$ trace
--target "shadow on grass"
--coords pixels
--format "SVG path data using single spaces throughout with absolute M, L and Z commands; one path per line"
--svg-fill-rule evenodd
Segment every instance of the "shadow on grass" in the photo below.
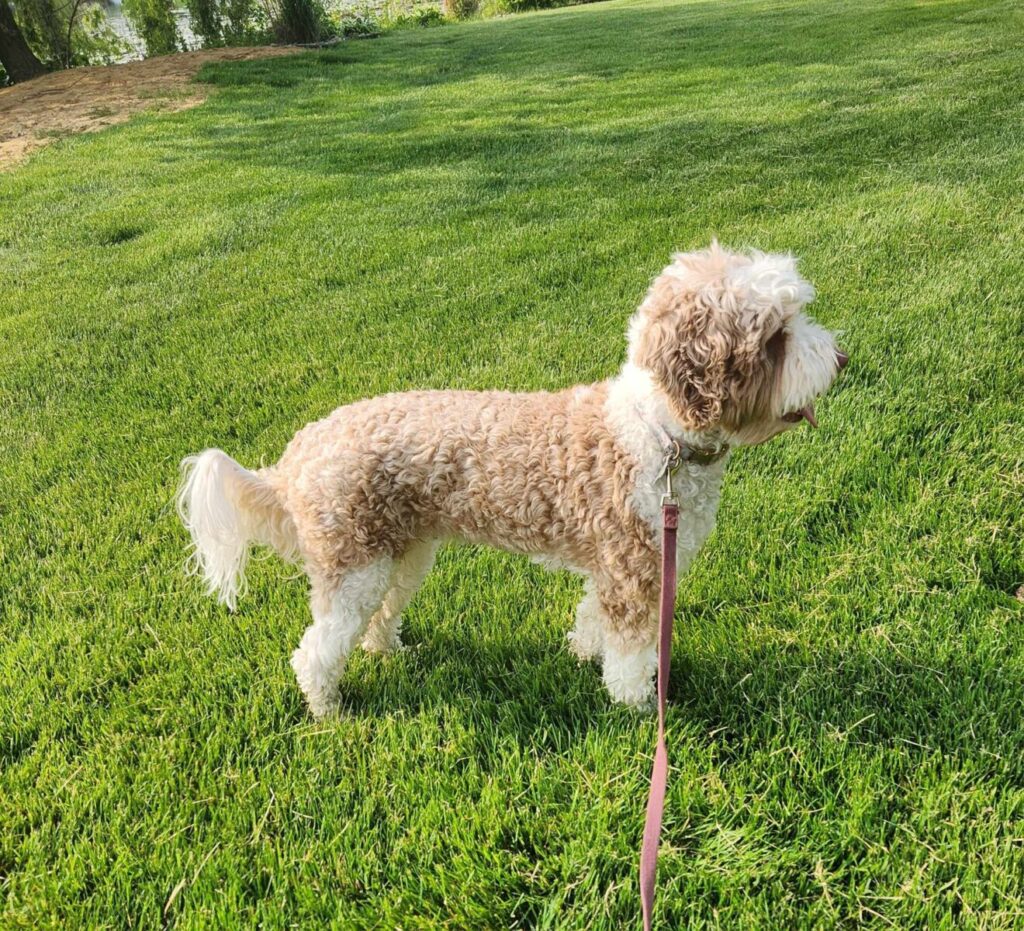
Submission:
M 725 676 L 721 667 L 685 654 L 676 657 L 670 699 L 676 706 L 676 719 L 682 718 L 740 748 L 769 736 L 784 741 L 796 735 L 817 743 L 850 739 L 859 744 L 908 747 L 922 752 L 985 758 L 994 754 L 1016 761 L 1024 744 L 1020 718 L 1024 677 L 1014 663 L 1002 664 L 967 650 L 945 658 L 940 668 L 931 664 L 935 660 L 881 643 L 817 648 L 812 652 L 799 652 L 782 644 L 739 650 L 730 658 Z
M 720 181 L 731 176 L 792 183 L 854 176 L 862 166 L 928 157 L 961 132 L 977 133 L 973 115 L 993 102 L 954 94 L 939 108 L 935 96 L 968 79 L 975 56 L 949 58 L 936 40 L 948 26 L 947 4 L 896 4 L 884 11 L 811 3 L 764 12 L 740 3 L 670 7 L 603 5 L 556 16 L 529 16 L 417 34 L 401 33 L 378 43 L 353 45 L 318 54 L 209 67 L 202 79 L 240 90 L 211 104 L 218 118 L 198 139 L 181 142 L 213 161 L 231 161 L 318 174 L 397 179 L 408 173 L 411 183 L 430 188 L 436 171 L 458 169 L 459 181 L 478 196 L 515 188 L 573 185 L 607 165 L 621 180 L 664 177 L 665 168 L 691 171 L 703 161 Z M 723 85 L 741 91 L 721 106 Z M 623 45 L 623 35 L 642 36 L 637 44 Z M 893 66 L 892 49 L 899 45 L 901 67 Z
M 358 656 L 341 681 L 344 714 L 372 719 L 397 713 L 415 714 L 451 707 L 489 727 L 505 722 L 508 732 L 531 746 L 543 746 L 549 741 L 562 747 L 577 741 L 588 726 L 612 712 L 595 665 L 578 663 L 560 644 L 543 641 L 533 637 L 519 641 L 514 648 L 497 639 L 475 640 L 471 634 L 428 629 L 402 653 L 388 656 Z M 623 711 L 623 718 L 634 716 Z M 611 716 L 619 717 L 617 708 Z
M 939 669 L 931 658 L 870 639 L 843 647 L 815 647 L 813 651 L 781 644 L 736 647 L 722 664 L 675 647 L 670 693 L 669 728 L 716 749 L 724 762 L 796 739 L 819 745 L 840 740 L 880 748 L 902 748 L 911 754 L 971 758 L 986 769 L 1020 768 L 1024 731 L 1020 726 L 1024 677 L 1015 663 L 968 651 L 945 657 Z M 395 656 L 357 658 L 342 680 L 343 715 L 363 719 L 456 712 L 465 726 L 482 734 L 479 750 L 482 765 L 492 752 L 496 735 L 535 753 L 562 753 L 591 733 L 634 740 L 639 727 L 653 727 L 654 717 L 610 704 L 595 664 L 578 664 L 559 642 L 529 637 L 511 647 L 504 642 L 428 629 L 409 651 Z M 306 711 L 296 700 L 294 723 L 302 723 Z

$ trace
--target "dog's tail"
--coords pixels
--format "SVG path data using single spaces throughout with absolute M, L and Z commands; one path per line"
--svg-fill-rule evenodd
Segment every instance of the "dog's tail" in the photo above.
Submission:
M 178 512 L 191 537 L 194 549 L 186 567 L 190 573 L 202 576 L 209 591 L 233 610 L 238 596 L 245 590 L 244 572 L 252 542 L 267 545 L 289 560 L 298 556 L 298 542 L 294 523 L 282 504 L 274 488 L 260 474 L 247 470 L 220 449 L 209 449 L 197 455 L 188 457 L 182 461 L 183 479 L 177 497 Z

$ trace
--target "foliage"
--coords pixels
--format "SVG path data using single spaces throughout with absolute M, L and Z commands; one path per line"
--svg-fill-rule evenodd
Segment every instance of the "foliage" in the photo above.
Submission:
M 290 566 L 259 559 L 237 613 L 228 614 L 182 574 L 187 542 L 171 503 L 181 456 L 217 444 L 249 466 L 273 463 L 295 430 L 347 400 L 410 387 L 549 389 L 610 376 L 623 359 L 625 320 L 670 252 L 709 241 L 796 252 L 819 293 L 814 314 L 843 334 L 852 361 L 818 411 L 822 425 L 734 455 L 716 531 L 681 586 L 668 723 L 671 764 L 656 921 L 658 928 L 1019 928 L 1024 905 L 1024 606 L 1012 594 L 1024 580 L 1024 249 L 1024 53 L 1020 3 L 793 0 L 614 0 L 593 6 L 391 34 L 331 50 L 205 69 L 218 89 L 203 106 L 55 144 L 0 178 L 0 344 L 0 926 L 5 928 L 240 927 L 621 929 L 638 927 L 636 857 L 656 722 L 608 705 L 597 670 L 577 664 L 563 647 L 581 585 L 518 557 L 450 547 L 405 616 L 405 653 L 355 657 L 344 678 L 344 713 L 335 722 L 309 722 L 287 660 L 309 618 L 306 588 Z
M 370 38 L 394 29 L 431 27 L 445 24 L 452 21 L 443 15 L 438 5 L 427 3 L 417 3 L 410 7 L 399 0 L 399 2 L 381 3 L 372 2 L 332 4 L 328 6 L 328 15 L 338 34 L 350 38 Z
M 40 61 L 49 68 L 65 68 L 77 65 L 107 63 L 115 60 L 127 50 L 127 46 L 111 29 L 100 5 L 84 0 L 15 0 L 13 7 L 17 21 L 27 42 Z
M 384 28 L 388 29 L 397 28 L 427 28 L 442 25 L 451 22 L 451 19 L 445 16 L 438 6 L 426 4 L 417 4 L 411 10 L 397 13 L 390 16 L 384 20 Z
M 396 19 L 395 22 L 399 24 L 407 24 L 422 27 L 431 27 L 445 24 L 448 21 L 439 7 L 427 4 L 417 4 L 410 13 Z
M 328 13 L 335 30 L 339 35 L 349 38 L 368 38 L 380 35 L 385 26 L 382 22 L 377 8 L 369 5 L 353 5 L 347 4 L 340 9 L 330 9 Z
M 465 19 L 470 17 L 478 12 L 480 5 L 480 0 L 446 0 L 446 10 L 449 16 L 456 19 Z
M 89 3 L 81 7 L 72 40 L 73 64 L 110 64 L 116 61 L 129 51 L 129 45 L 114 32 L 101 5 L 97 3 Z
M 549 9 L 583 4 L 594 0 L 497 0 L 496 6 L 505 12 L 512 13 L 524 12 L 531 10 Z
M 276 14 L 272 21 L 274 32 L 279 41 L 287 43 L 309 44 L 319 42 L 334 35 L 334 31 L 320 0 L 273 0 L 276 4 Z
M 186 0 L 194 33 L 202 39 L 204 47 L 213 47 L 273 42 L 311 44 L 333 37 L 337 31 L 319 0 Z
M 144 42 L 147 56 L 160 55 L 183 50 L 184 46 L 173 12 L 174 6 L 173 0 L 123 0 L 123 11 Z
M 229 45 L 257 44 L 269 41 L 271 36 L 270 23 L 274 8 L 270 3 L 257 0 L 185 0 L 190 14 L 192 31 L 202 39 L 203 47 L 215 47 Z
M 71 8 L 59 0 L 19 0 L 14 5 L 15 15 L 26 41 L 43 64 L 51 68 L 60 68 L 67 67 L 72 55 L 67 39 Z

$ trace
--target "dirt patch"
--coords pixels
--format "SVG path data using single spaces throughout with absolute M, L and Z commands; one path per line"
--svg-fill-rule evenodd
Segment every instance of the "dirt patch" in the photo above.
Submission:
M 163 56 L 117 65 L 76 68 L 47 75 L 0 91 L 0 170 L 12 167 L 34 150 L 67 134 L 95 131 L 127 120 L 136 112 L 152 109 L 171 111 L 185 109 L 202 103 L 210 89 L 193 81 L 195 75 L 206 62 L 246 60 L 292 54 L 302 49 L 292 46 L 273 46 L 204 50 Z

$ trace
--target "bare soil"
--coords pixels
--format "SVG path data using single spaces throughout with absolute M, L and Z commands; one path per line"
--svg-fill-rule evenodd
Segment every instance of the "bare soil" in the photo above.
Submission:
M 202 50 L 157 57 L 118 65 L 85 67 L 58 72 L 0 90 L 0 170 L 12 167 L 34 150 L 67 134 L 95 131 L 127 120 L 135 113 L 148 109 L 179 110 L 198 105 L 208 95 L 209 87 L 194 82 L 195 73 L 207 62 L 245 60 L 291 54 L 301 50 L 294 46 L 269 46 Z

